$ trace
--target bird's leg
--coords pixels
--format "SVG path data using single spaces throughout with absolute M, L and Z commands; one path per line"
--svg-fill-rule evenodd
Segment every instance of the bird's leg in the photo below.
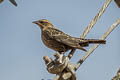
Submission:
M 62 63 L 63 55 L 64 54 L 60 54 L 59 62 Z
M 75 49 L 71 49 L 70 54 L 69 52 L 68 58 L 71 59 L 75 51 Z

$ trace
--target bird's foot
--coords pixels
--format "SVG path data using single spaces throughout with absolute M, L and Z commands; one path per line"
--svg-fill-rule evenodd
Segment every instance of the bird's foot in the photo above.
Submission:
M 63 61 L 63 54 L 61 54 L 58 52 L 57 52 L 53 55 L 56 57 L 56 61 L 60 64 L 64 63 L 63 62 L 62 59 Z
M 58 61 L 61 65 L 63 61 L 62 62 L 63 58 L 63 54 L 60 54 L 60 56 L 58 60 Z

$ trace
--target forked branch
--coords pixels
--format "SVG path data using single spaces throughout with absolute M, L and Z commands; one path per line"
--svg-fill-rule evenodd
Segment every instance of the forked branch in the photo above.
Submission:
M 116 76 L 114 76 L 112 80 L 120 80 L 120 67 L 119 70 L 117 72 Z
M 90 23 L 80 37 L 81 38 L 85 38 L 86 36 L 96 23 L 102 15 L 112 0 L 106 0 L 106 1 L 98 13 Z M 69 54 L 68 56 L 70 60 L 71 57 L 72 58 L 73 55 L 76 49 L 73 49 Z
M 85 56 L 81 57 L 83 58 L 79 60 L 75 68 L 76 71 L 80 66 L 87 58 L 91 53 L 92 55 L 92 52 L 101 44 L 94 44 L 92 48 L 89 49 Z M 107 36 L 120 24 L 120 17 L 110 28 L 106 31 L 100 39 L 106 39 Z

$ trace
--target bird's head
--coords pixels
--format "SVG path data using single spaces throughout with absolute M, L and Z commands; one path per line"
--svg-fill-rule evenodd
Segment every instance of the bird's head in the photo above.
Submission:
M 53 28 L 54 27 L 51 23 L 51 22 L 46 19 L 42 19 L 37 21 L 31 22 L 35 24 L 36 24 L 42 29 L 46 27 L 50 27 Z

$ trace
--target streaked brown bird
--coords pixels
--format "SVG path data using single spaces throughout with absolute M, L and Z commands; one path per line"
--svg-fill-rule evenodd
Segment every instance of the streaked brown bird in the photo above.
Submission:
M 86 39 L 73 37 L 55 28 L 51 22 L 45 19 L 42 19 L 40 20 L 32 22 L 36 24 L 40 27 L 41 31 L 41 34 L 42 32 L 41 36 L 43 43 L 49 48 L 59 52 L 60 53 L 65 52 L 72 49 L 80 49 L 84 51 L 88 51 L 82 47 L 86 47 L 90 45 L 88 44 L 97 44 L 95 43 L 100 44 L 105 44 L 106 42 L 105 40 L 91 39 Z

